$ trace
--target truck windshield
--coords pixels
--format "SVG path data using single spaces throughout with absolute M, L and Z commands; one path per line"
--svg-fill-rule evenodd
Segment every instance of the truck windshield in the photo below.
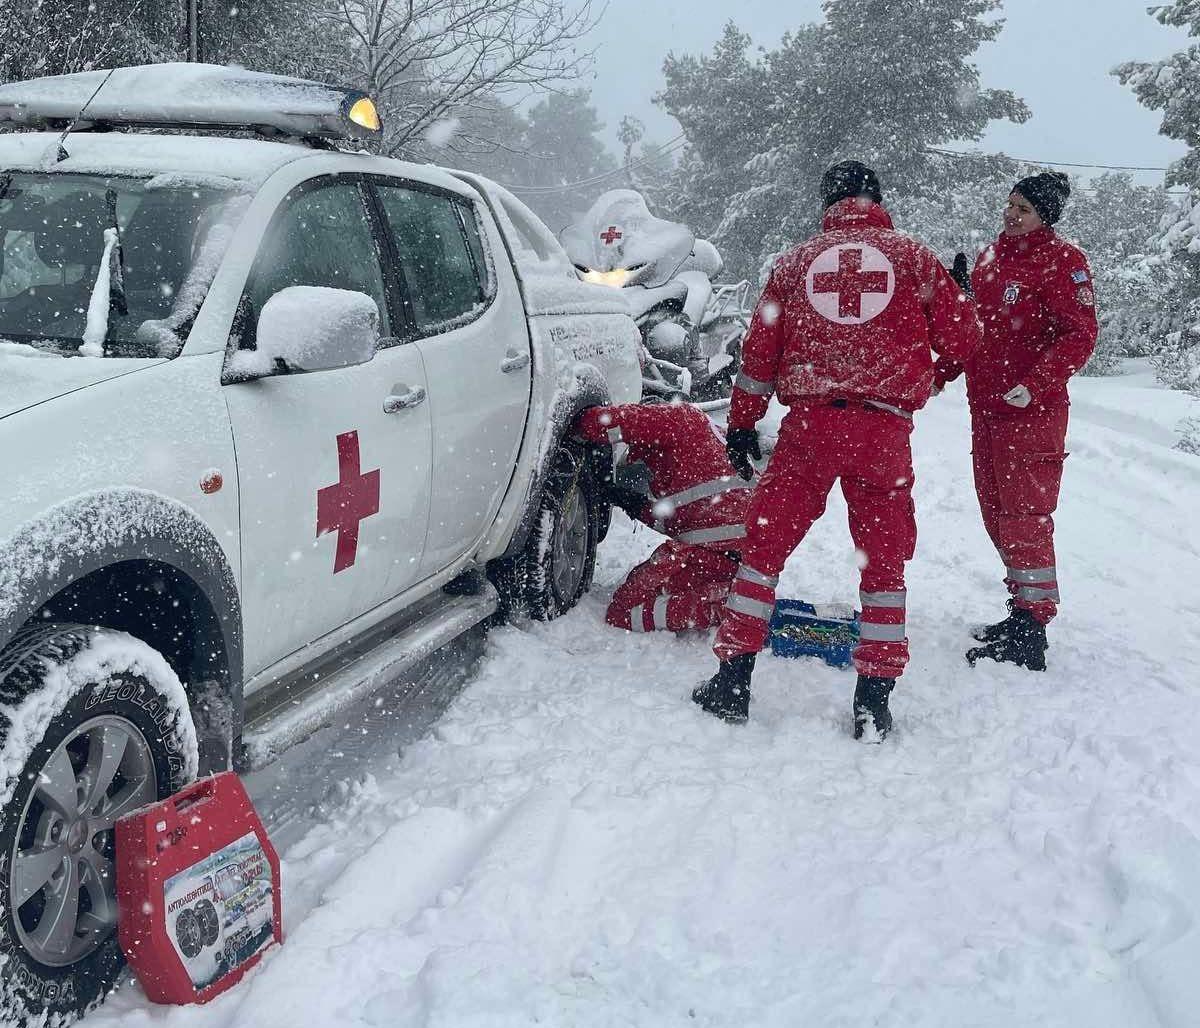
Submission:
M 190 185 L 177 176 L 152 179 L 0 172 L 0 339 L 67 355 L 173 357 L 178 352 L 215 271 L 229 234 L 230 193 L 215 188 Z

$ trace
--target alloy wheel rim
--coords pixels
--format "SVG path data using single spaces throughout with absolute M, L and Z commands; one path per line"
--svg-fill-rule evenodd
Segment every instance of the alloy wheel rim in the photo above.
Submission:
M 121 816 L 157 800 L 157 778 L 149 744 L 134 723 L 115 715 L 102 715 L 77 726 L 56 748 L 39 771 L 18 823 L 9 863 L 9 894 L 17 940 L 33 960 L 48 967 L 69 966 L 92 954 L 116 928 L 115 823 Z
M 576 596 L 583 579 L 587 555 L 588 527 L 587 509 L 581 491 L 574 486 L 564 499 L 555 529 L 552 546 L 552 575 L 556 591 L 561 599 L 568 602 Z

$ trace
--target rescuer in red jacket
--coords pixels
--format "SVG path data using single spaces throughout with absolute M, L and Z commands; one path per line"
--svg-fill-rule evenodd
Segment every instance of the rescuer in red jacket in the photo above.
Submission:
M 1013 189 L 1005 211 L 1003 234 L 979 256 L 971 279 L 984 329 L 984 343 L 965 364 L 972 421 L 974 477 L 984 524 L 1005 565 L 1010 611 L 1008 618 L 975 634 L 984 645 L 967 652 L 972 665 L 979 657 L 1011 662 L 1033 670 L 1045 670 L 1046 626 L 1055 615 L 1059 598 L 1052 517 L 1057 505 L 1063 465 L 1069 406 L 1067 382 L 1090 358 L 1098 334 L 1092 276 L 1085 255 L 1053 232 L 1070 192 L 1066 175 L 1048 172 L 1020 180 Z M 959 374 L 959 366 L 942 362 L 935 381 L 939 388 Z
M 609 496 L 634 517 L 670 537 L 646 561 L 634 568 L 615 592 L 605 618 L 611 625 L 633 631 L 708 629 L 720 622 L 721 610 L 737 568 L 751 486 L 737 475 L 727 456 L 724 438 L 701 411 L 687 404 L 650 406 L 630 404 L 590 408 L 578 419 L 577 432 L 588 441 L 627 445 L 630 465 L 644 465 L 650 476 L 645 490 L 616 486 Z
M 914 552 L 916 531 L 911 494 L 913 472 L 909 439 L 913 413 L 928 401 L 933 380 L 932 350 L 958 362 L 968 358 L 979 341 L 980 327 L 973 307 L 930 250 L 892 229 L 875 173 L 854 161 L 833 166 L 823 177 L 821 192 L 826 205 L 824 232 L 782 256 L 776 263 L 751 323 L 729 416 L 728 451 L 733 465 L 746 475 L 759 451 L 756 426 L 774 393 L 789 407 L 774 454 L 750 502 L 742 558 L 713 648 L 721 663 L 718 674 L 695 690 L 692 699 L 714 715 L 736 722 L 747 717 L 754 660 L 766 637 L 779 575 L 788 557 L 825 509 L 827 494 L 839 477 L 848 507 L 851 537 L 862 556 L 860 641 L 853 654 L 858 677 L 853 706 L 856 738 L 881 739 L 891 729 L 888 696 L 907 661 L 904 566 Z

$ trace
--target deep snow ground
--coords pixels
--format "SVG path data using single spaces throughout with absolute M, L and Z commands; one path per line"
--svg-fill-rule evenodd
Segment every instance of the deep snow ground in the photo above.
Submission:
M 953 389 L 919 416 L 915 441 L 920 542 L 908 585 L 912 662 L 893 699 L 898 731 L 881 748 L 854 744 L 848 733 L 853 676 L 816 663 L 761 659 L 749 725 L 730 728 L 695 710 L 687 693 L 714 665 L 705 639 L 622 635 L 602 625 L 605 600 L 630 565 L 654 547 L 654 534 L 618 518 L 586 602 L 558 622 L 495 631 L 478 673 L 429 734 L 394 754 L 412 730 L 378 725 L 366 741 L 328 736 L 339 778 L 347 779 L 284 850 L 287 942 L 250 980 L 205 1008 L 155 1009 L 129 986 L 88 1019 L 89 1026 L 525 1026 L 798 1026 L 1183 1028 L 1200 1022 L 1200 759 L 1194 741 L 1200 718 L 1200 460 L 1168 449 L 1187 402 L 1137 376 L 1078 382 L 1058 534 L 1064 609 L 1051 630 L 1050 668 L 1044 675 L 962 662 L 969 625 L 1002 615 L 1001 567 L 980 526 L 971 489 L 965 400 Z M 850 601 L 857 585 L 842 503 L 838 497 L 787 567 L 779 595 Z

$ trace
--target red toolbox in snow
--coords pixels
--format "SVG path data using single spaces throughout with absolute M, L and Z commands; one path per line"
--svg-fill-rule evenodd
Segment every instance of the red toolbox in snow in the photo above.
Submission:
M 282 942 L 279 860 L 237 774 L 227 772 L 200 780 L 166 800 L 123 817 L 116 825 L 117 883 L 120 945 L 149 999 L 159 1003 L 204 1003 L 238 982 L 272 943 Z

